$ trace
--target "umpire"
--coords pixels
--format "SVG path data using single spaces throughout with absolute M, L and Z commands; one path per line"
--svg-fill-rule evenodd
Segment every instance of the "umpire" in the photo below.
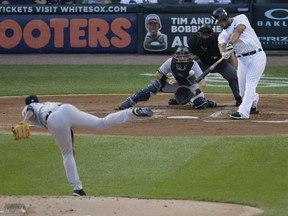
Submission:
M 200 27 L 197 33 L 193 33 L 189 39 L 188 44 L 190 52 L 195 55 L 199 58 L 197 61 L 202 70 L 204 71 L 207 69 L 219 59 L 223 56 L 219 52 L 217 35 L 213 31 L 212 26 L 205 24 Z M 214 70 L 213 72 L 217 72 L 223 76 L 228 82 L 233 94 L 236 101 L 236 106 L 238 106 L 242 103 L 242 99 L 239 93 L 239 88 L 237 75 L 236 71 L 232 65 L 233 64 L 237 64 L 232 57 L 232 59 L 230 59 L 231 63 L 229 61 L 224 59 Z

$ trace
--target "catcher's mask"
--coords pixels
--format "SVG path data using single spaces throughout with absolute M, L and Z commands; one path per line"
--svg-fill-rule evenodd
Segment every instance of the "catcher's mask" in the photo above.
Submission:
M 226 9 L 220 8 L 219 8 L 215 10 L 212 15 L 213 24 L 216 24 L 214 23 L 220 20 L 227 20 L 229 17 L 228 13 L 224 10 Z
M 183 46 L 181 46 L 177 48 L 173 57 L 176 63 L 176 68 L 180 70 L 185 70 L 187 66 L 192 60 L 192 56 L 187 47 Z
M 32 103 L 33 103 L 37 102 L 35 103 L 39 102 L 38 97 L 35 95 L 31 95 L 25 98 L 25 104 L 28 105 Z
M 213 31 L 212 27 L 210 26 L 212 25 L 205 24 L 201 26 L 198 31 L 198 35 L 199 35 L 201 40 L 205 40 L 211 37 L 212 37 Z

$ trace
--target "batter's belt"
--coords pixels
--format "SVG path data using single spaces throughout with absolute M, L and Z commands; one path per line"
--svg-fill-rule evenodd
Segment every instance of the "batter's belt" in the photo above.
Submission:
M 239 57 L 243 57 L 253 55 L 257 53 L 257 52 L 261 52 L 263 50 L 260 48 L 257 50 L 256 50 L 249 52 L 238 55 L 237 54 L 238 59 Z

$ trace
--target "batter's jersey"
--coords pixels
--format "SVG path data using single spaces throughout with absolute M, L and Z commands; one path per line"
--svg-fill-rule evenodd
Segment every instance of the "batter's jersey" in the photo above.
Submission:
M 247 17 L 243 14 L 236 16 L 233 18 L 233 22 L 231 24 L 227 29 L 223 29 L 219 36 L 218 37 L 218 42 L 219 44 L 226 43 L 228 42 L 234 29 L 240 24 L 242 24 L 246 26 L 245 30 L 244 31 L 240 36 L 237 42 L 233 45 L 236 55 L 236 56 L 256 50 L 261 49 L 262 49 L 262 46 L 255 32 L 251 26 L 249 21 Z

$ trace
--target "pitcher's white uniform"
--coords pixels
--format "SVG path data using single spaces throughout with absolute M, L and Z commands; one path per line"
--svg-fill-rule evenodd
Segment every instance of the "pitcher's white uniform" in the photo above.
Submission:
M 50 131 L 54 138 L 61 152 L 66 173 L 69 183 L 73 185 L 74 190 L 78 190 L 82 189 L 82 184 L 79 177 L 73 153 L 73 147 L 72 142 L 71 129 L 75 127 L 102 129 L 115 125 L 120 124 L 135 118 L 132 109 L 129 109 L 112 113 L 103 118 L 99 118 L 91 114 L 81 111 L 74 106 L 70 104 L 66 104 L 51 102 L 46 102 L 44 103 L 32 103 L 24 107 L 22 113 L 24 120 L 31 124 L 42 128 L 46 128 Z
M 246 26 L 245 30 L 240 36 L 236 43 L 233 44 L 234 49 L 237 57 L 238 57 L 238 65 L 237 74 L 238 78 L 240 95 L 243 100 L 237 111 L 242 114 L 244 118 L 249 118 L 250 112 L 251 107 L 256 108 L 259 100 L 259 96 L 256 92 L 256 88 L 265 69 L 266 63 L 266 55 L 258 38 L 255 32 L 251 26 L 248 19 L 245 15 L 242 14 L 237 16 L 233 17 L 233 21 L 230 26 L 227 27 L 227 29 L 223 29 L 218 38 L 219 44 L 228 43 L 229 40 L 232 33 L 237 26 L 237 25 L 242 24 Z

